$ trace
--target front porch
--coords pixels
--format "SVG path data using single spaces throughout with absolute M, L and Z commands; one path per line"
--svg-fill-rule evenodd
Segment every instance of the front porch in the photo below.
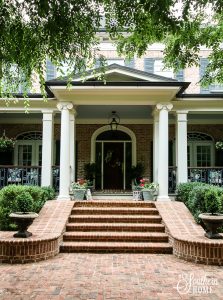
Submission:
M 41 166 L 36 166 L 29 167 L 9 165 L 0 165 L 0 189 L 10 184 L 32 185 L 41 186 L 41 174 L 42 170 Z M 223 167 L 217 167 L 188 167 L 188 182 L 200 182 L 219 186 L 223 186 Z M 175 194 L 176 187 L 177 167 L 169 167 L 168 188 L 168 194 Z M 110 189 L 98 190 L 94 188 L 94 191 L 99 195 L 108 195 L 110 194 L 114 196 L 117 195 L 130 195 L 132 190 L 114 189 Z M 60 166 L 52 166 L 52 186 L 56 192 L 59 192 L 59 181 L 60 179 L 59 172 Z

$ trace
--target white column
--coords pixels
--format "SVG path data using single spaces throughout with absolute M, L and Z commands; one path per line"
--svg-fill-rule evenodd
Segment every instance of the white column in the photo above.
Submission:
M 183 183 L 187 182 L 187 115 L 188 111 L 177 111 L 176 114 L 177 119 L 176 126 L 176 156 L 177 176 L 177 183 Z
M 169 145 L 168 130 L 168 112 L 172 109 L 173 105 L 171 104 L 157 104 L 156 107 L 159 112 L 159 132 L 158 153 L 158 180 L 159 186 L 158 199 L 156 200 L 171 200 L 168 196 L 168 149 Z
M 158 150 L 159 132 L 159 117 L 157 112 L 154 112 L 153 132 L 153 181 L 157 183 L 158 181 L 158 160 L 159 162 L 158 154 Z
M 53 145 L 54 125 L 54 115 L 53 111 L 49 110 L 44 110 L 43 112 L 42 110 L 43 116 L 43 126 L 42 133 L 43 131 L 42 140 L 42 163 L 41 182 L 41 186 L 52 186 L 52 174 L 53 154 Z
M 76 148 L 75 150 L 76 142 L 76 123 L 75 125 L 76 109 L 75 111 L 74 109 L 70 111 L 70 173 L 71 171 L 70 178 L 70 184 L 75 181 L 75 170 L 76 170 L 75 166 Z
M 57 106 L 57 107 L 61 112 L 61 128 L 60 149 L 60 179 L 59 194 L 58 199 L 61 200 L 65 200 L 70 199 L 69 191 L 70 189 L 70 115 L 69 110 L 73 109 L 73 105 L 72 103 L 60 102 Z

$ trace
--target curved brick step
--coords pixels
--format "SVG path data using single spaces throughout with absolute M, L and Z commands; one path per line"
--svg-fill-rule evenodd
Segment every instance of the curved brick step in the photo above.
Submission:
M 104 222 L 111 223 L 116 222 L 121 223 L 119 222 L 132 223 L 160 223 L 162 218 L 158 215 L 145 216 L 145 215 L 118 215 L 71 215 L 69 218 L 69 222 L 76 222 L 81 223 L 79 222 L 90 223 Z
M 83 232 L 79 231 L 81 232 L 66 232 L 63 236 L 63 240 L 66 241 L 101 241 L 112 241 L 131 242 L 168 242 L 168 238 L 167 234 L 163 233 L 155 232 Z
M 130 215 L 158 215 L 158 211 L 156 208 L 148 207 L 150 208 L 144 207 L 75 207 L 72 211 L 72 213 L 70 214 L 74 215 L 78 214 L 79 215 L 92 214 L 99 215 L 97 214 L 108 215 L 112 215 L 116 214 L 123 215 L 129 214 Z
M 154 232 L 152 231 L 159 232 L 164 232 L 165 228 L 163 224 L 154 223 L 150 224 L 130 223 L 83 223 L 68 223 L 66 227 L 67 232 L 68 231 L 118 231 L 122 231 L 126 232 L 130 231 L 141 232 Z
M 93 200 L 91 201 L 75 201 L 74 206 L 75 207 L 117 207 L 140 207 L 155 208 L 155 206 L 154 201 L 141 201 L 123 200 Z
M 146 253 L 159 253 L 172 254 L 172 247 L 167 243 L 144 243 L 116 242 L 63 242 L 61 246 L 60 247 L 60 251 L 63 252 L 108 252 L 113 253 L 117 252 Z

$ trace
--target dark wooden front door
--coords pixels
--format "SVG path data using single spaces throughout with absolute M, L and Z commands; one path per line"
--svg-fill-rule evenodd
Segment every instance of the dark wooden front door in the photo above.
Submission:
M 123 189 L 123 177 L 124 155 L 124 143 L 120 142 L 107 142 L 105 143 L 104 144 L 104 173 L 103 177 L 104 185 L 104 189 Z

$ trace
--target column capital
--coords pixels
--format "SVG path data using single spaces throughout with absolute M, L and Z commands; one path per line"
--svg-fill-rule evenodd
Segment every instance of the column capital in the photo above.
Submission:
M 73 104 L 70 102 L 59 102 L 57 105 L 58 110 L 62 111 L 63 110 L 69 110 L 73 109 Z
M 158 103 L 156 106 L 156 110 L 165 110 L 170 111 L 173 107 L 174 106 L 170 103 Z
M 187 115 L 189 111 L 187 110 L 176 110 L 176 113 L 177 115 L 182 114 L 186 114 Z
M 176 111 L 176 118 L 177 122 L 187 122 L 187 115 L 188 111 Z
M 44 114 L 53 114 L 51 115 L 55 114 L 55 113 L 54 109 L 43 109 L 40 111 Z

